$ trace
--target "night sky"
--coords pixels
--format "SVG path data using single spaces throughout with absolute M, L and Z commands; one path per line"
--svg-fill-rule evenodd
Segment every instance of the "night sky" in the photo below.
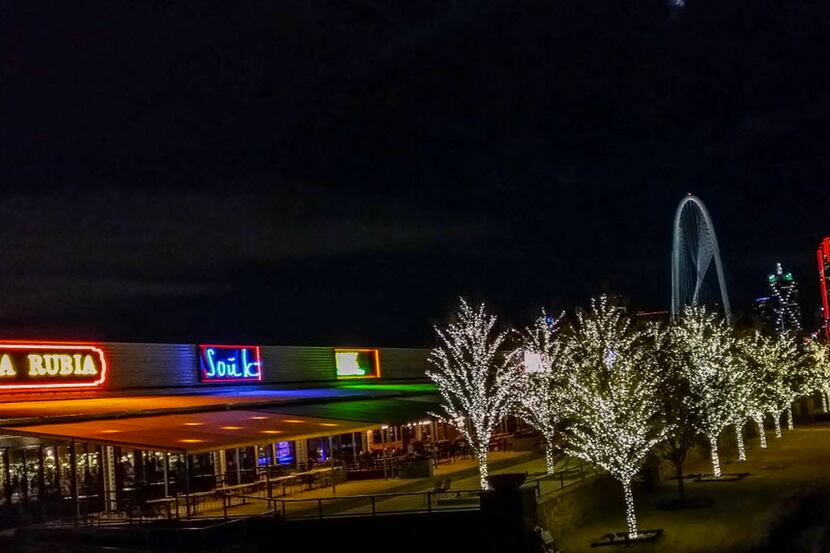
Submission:
M 489 302 L 510 324 L 525 325 L 541 308 L 570 309 L 602 291 L 622 293 L 634 309 L 667 309 L 670 292 L 669 260 L 671 224 L 676 203 L 689 191 L 706 201 L 718 230 L 734 310 L 748 312 L 753 298 L 766 293 L 766 277 L 780 260 L 799 280 L 807 320 L 819 305 L 814 251 L 821 236 L 830 235 L 830 92 L 828 73 L 830 9 L 820 1 L 689 1 L 673 12 L 662 1 L 450 0 L 263 0 L 259 2 L 107 1 L 79 3 L 13 1 L 0 4 L 0 334 L 7 338 L 61 338 L 140 341 L 239 341 L 274 344 L 422 346 L 432 343 L 431 323 L 444 319 L 460 295 Z

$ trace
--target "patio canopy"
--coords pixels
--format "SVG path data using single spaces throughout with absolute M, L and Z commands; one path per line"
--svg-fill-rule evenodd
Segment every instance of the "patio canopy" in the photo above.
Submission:
M 379 426 L 367 422 L 304 416 L 284 412 L 256 410 L 224 410 L 219 411 L 108 419 L 23 426 L 6 426 L 1 430 L 19 435 L 64 440 L 71 440 L 140 449 L 182 452 L 190 454 L 283 441 L 312 438 L 369 430 Z

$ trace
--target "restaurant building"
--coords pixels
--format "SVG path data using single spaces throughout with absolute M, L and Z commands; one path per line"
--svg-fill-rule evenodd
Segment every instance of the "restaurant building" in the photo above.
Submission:
M 42 520 L 100 512 L 124 511 L 130 504 L 164 503 L 167 498 L 197 494 L 272 478 L 277 481 L 287 473 L 313 475 L 316 467 L 339 466 L 352 477 L 387 475 L 386 455 L 389 450 L 405 451 L 410 442 L 443 442 L 454 435 L 427 415 L 436 405 L 435 389 L 425 380 L 427 350 L 402 348 L 350 348 L 201 344 L 97 343 L 20 341 L 0 341 L 0 517 L 6 525 L 24 520 Z M 327 479 L 339 478 L 333 469 L 325 472 Z

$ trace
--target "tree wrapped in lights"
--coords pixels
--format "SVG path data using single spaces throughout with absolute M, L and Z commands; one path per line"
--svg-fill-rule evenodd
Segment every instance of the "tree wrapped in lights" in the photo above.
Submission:
M 735 413 L 738 409 L 738 396 L 733 389 L 736 379 L 733 371 L 734 357 L 734 341 L 731 330 L 725 322 L 702 306 L 687 306 L 671 329 L 673 342 L 676 348 L 675 354 L 689 384 L 689 400 L 697 415 L 698 430 L 706 437 L 710 445 L 713 474 L 716 479 L 722 475 L 718 450 L 718 438 L 723 429 L 735 422 Z
M 814 339 L 804 343 L 796 371 L 797 375 L 793 383 L 795 397 L 809 395 L 819 390 L 824 404 L 826 395 L 830 386 L 830 348 Z M 826 404 L 823 410 L 827 412 Z
M 624 493 L 629 537 L 636 538 L 638 534 L 632 487 L 632 482 L 652 448 L 665 437 L 666 429 L 659 415 L 661 390 L 658 382 L 654 356 L 649 353 L 643 334 L 632 329 L 628 320 L 603 297 L 592 301 L 590 314 L 578 313 L 577 323 L 568 339 L 567 353 L 569 369 L 567 414 L 570 425 L 564 430 L 568 453 L 604 469 L 621 483 Z
M 776 362 L 775 343 L 773 339 L 756 331 L 753 335 L 739 340 L 739 351 L 751 374 L 752 392 L 748 405 L 748 415 L 758 426 L 760 445 L 763 449 L 767 447 L 767 443 L 764 425 L 764 417 L 767 412 L 775 411 L 781 394 L 783 379 Z
M 442 399 L 441 406 L 443 414 L 436 414 L 462 433 L 476 456 L 479 466 L 481 489 L 487 489 L 487 454 L 493 428 L 512 410 L 519 371 L 516 352 L 500 352 L 509 331 L 494 333 L 497 317 L 487 313 L 483 304 L 476 310 L 462 299 L 456 317 L 443 328 L 435 327 L 439 342 L 438 346 L 431 351 L 429 359 L 435 370 L 428 370 L 426 374 L 436 385 Z
M 791 412 L 792 402 L 799 396 L 799 367 L 802 361 L 796 341 L 792 335 L 785 333 L 775 337 L 771 346 L 773 361 L 777 378 L 775 384 L 775 400 L 771 410 L 774 421 L 775 434 L 777 438 L 781 438 L 781 417 L 786 413 L 788 417 L 788 427 L 792 430 L 792 416 Z
M 559 325 L 562 317 L 555 318 L 547 315 L 543 311 L 541 317 L 536 320 L 533 326 L 526 328 L 521 338 L 520 348 L 516 353 L 517 357 L 523 360 L 524 371 L 520 380 L 517 405 L 518 415 L 541 434 L 545 444 L 546 472 L 551 475 L 554 471 L 555 458 L 555 442 L 563 416 L 567 378 L 567 367 L 565 361 L 565 342 L 560 338 Z
M 755 375 L 747 360 L 740 352 L 740 339 L 734 338 L 733 343 L 734 349 L 730 353 L 729 377 L 730 385 L 727 390 L 728 402 L 732 407 L 731 423 L 734 427 L 739 461 L 746 461 L 746 452 L 743 433 L 743 429 L 747 420 L 751 418 L 751 414 L 756 406 L 754 400 L 756 388 Z
M 694 403 L 691 399 L 691 387 L 688 377 L 688 371 L 684 370 L 682 351 L 674 342 L 675 334 L 666 326 L 654 324 L 647 328 L 660 376 L 659 380 L 663 388 L 662 392 L 659 396 L 662 414 L 665 419 L 668 432 L 660 450 L 662 456 L 674 465 L 678 488 L 678 494 L 681 501 L 685 500 L 685 485 L 683 475 L 683 466 L 689 450 L 698 441 L 699 433 L 698 412 Z

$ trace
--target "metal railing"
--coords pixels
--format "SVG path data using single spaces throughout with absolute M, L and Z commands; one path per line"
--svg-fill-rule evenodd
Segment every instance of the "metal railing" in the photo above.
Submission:
M 480 490 L 453 490 L 445 492 L 428 492 L 396 493 L 298 499 L 223 494 L 223 502 L 222 517 L 227 519 L 243 516 L 267 514 L 285 520 L 316 519 L 359 516 L 375 516 L 408 513 L 430 513 L 438 511 L 469 510 L 480 508 Z M 261 508 L 237 509 L 237 507 L 260 504 Z
M 282 488 L 285 481 L 265 474 L 265 479 L 214 490 L 175 494 L 169 497 L 146 500 L 117 499 L 114 495 L 106 500 L 96 496 L 79 503 L 78 514 L 66 512 L 66 504 L 60 517 L 38 516 L 40 520 L 50 520 L 52 524 L 91 526 L 169 520 L 219 519 L 226 520 L 256 516 L 272 516 L 285 520 L 315 519 L 357 516 L 378 516 L 391 514 L 480 509 L 480 490 L 458 490 L 368 494 L 338 497 L 300 498 L 286 497 Z M 565 466 L 550 475 L 544 474 L 529 478 L 525 485 L 534 487 L 538 502 L 569 492 L 598 474 L 585 462 L 573 466 Z M 338 468 L 328 478 L 338 476 Z M 308 481 L 296 485 L 309 486 Z
M 546 499 L 552 496 L 559 495 L 577 487 L 598 474 L 600 474 L 589 464 L 582 462 L 574 466 L 566 466 L 552 474 L 544 474 L 529 479 L 526 484 L 535 485 L 537 499 L 542 500 Z

